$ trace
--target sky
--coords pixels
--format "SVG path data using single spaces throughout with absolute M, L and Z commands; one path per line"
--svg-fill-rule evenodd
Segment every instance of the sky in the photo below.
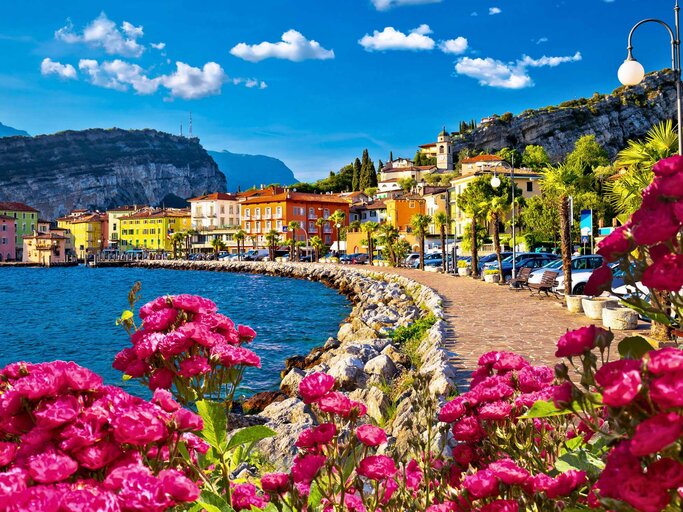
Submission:
M 373 160 L 387 160 L 389 155 L 413 157 L 418 145 L 434 141 L 442 127 L 456 131 L 460 121 L 551 105 L 599 92 L 606 93 L 619 86 L 616 71 L 625 57 L 628 31 L 639 19 L 657 17 L 673 23 L 673 0 L 199 0 L 105 0 L 4 2 L 0 25 L 0 122 L 27 131 L 32 135 L 92 127 L 151 128 L 179 134 L 181 122 L 186 135 L 191 111 L 194 133 L 207 149 L 274 156 L 283 160 L 301 180 L 316 180 L 352 161 L 367 147 Z M 634 40 L 634 56 L 650 71 L 671 66 L 667 34 L 660 25 L 641 26 Z

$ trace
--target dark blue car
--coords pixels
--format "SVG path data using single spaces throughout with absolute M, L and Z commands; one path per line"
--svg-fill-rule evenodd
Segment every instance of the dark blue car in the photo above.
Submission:
M 497 263 L 497 257 L 496 253 L 492 253 L 478 258 L 478 269 L 480 274 L 481 274 L 486 263 L 495 262 Z M 501 259 L 504 259 L 512 255 L 512 252 L 501 252 Z
M 518 270 L 524 267 L 535 268 L 541 267 L 552 261 L 559 259 L 561 256 L 549 253 L 517 253 L 515 259 L 515 268 Z M 506 278 L 511 277 L 513 268 L 512 259 L 511 255 L 503 260 L 503 276 Z M 485 264 L 483 268 L 484 270 L 491 269 L 498 269 L 498 264 L 496 260 Z

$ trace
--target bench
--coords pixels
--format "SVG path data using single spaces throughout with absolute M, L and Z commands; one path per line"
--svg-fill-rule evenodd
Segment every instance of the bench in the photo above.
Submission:
M 532 270 L 529 266 L 521 268 L 516 277 L 509 280 L 508 282 L 511 288 L 516 290 L 520 290 L 528 286 L 528 280 Z
M 545 292 L 546 296 L 549 296 L 549 293 L 553 293 L 556 298 L 560 298 L 556 290 L 554 289 L 557 285 L 557 278 L 559 274 L 558 272 L 549 270 L 545 270 L 539 283 L 527 283 L 527 288 L 531 291 L 532 295 L 535 289 L 540 296 L 540 292 Z

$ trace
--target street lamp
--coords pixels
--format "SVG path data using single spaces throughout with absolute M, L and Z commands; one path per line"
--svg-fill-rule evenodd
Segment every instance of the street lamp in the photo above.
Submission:
M 669 33 L 672 52 L 672 66 L 676 83 L 678 128 L 679 155 L 683 155 L 683 125 L 682 121 L 683 113 L 681 93 L 681 54 L 680 47 L 679 0 L 676 0 L 674 8 L 674 16 L 675 24 L 673 28 L 662 20 L 651 18 L 643 20 L 634 25 L 630 32 L 628 37 L 627 58 L 618 70 L 618 77 L 621 83 L 625 85 L 636 85 L 642 82 L 645 74 L 644 68 L 633 56 L 633 51 L 632 38 L 636 29 L 642 25 L 651 22 L 657 23 L 663 26 Z
M 514 178 L 515 180 L 514 167 L 514 154 L 511 154 L 511 209 L 512 249 L 512 275 L 513 280 L 516 276 L 516 235 L 515 214 L 516 216 L 515 207 L 515 185 Z M 502 163 L 499 163 L 494 166 L 494 175 L 491 180 L 491 186 L 496 188 L 501 185 L 501 181 L 498 177 L 495 171 L 498 166 L 502 166 Z

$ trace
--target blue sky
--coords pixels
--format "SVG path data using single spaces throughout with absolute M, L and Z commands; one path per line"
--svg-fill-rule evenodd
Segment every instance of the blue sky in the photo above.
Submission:
M 673 22 L 673 0 L 358 0 L 206 0 L 29 1 L 4 3 L 0 26 L 0 122 L 36 134 L 93 127 L 152 128 L 177 133 L 192 110 L 195 132 L 207 149 L 264 154 L 282 158 L 304 181 L 319 178 L 351 161 L 367 146 L 372 158 L 387 160 L 388 154 L 413 156 L 417 145 L 433 141 L 443 125 L 455 131 L 459 121 L 548 105 L 617 88 L 616 70 L 624 58 L 627 32 L 638 19 L 657 16 Z M 641 27 L 635 39 L 635 55 L 649 71 L 670 65 L 668 38 L 660 26 Z

